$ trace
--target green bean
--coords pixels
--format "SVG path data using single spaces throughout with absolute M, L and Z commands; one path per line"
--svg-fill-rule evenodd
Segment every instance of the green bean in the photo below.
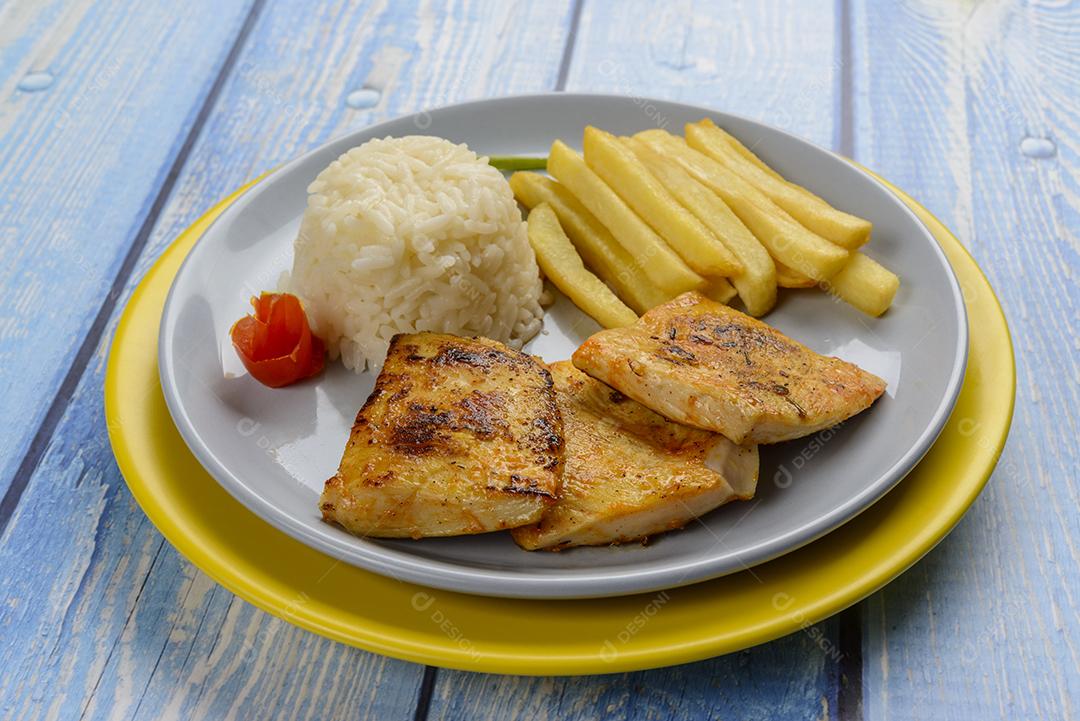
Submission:
M 547 157 L 507 156 L 492 156 L 488 159 L 490 165 L 502 171 L 535 170 L 545 170 L 547 163 Z

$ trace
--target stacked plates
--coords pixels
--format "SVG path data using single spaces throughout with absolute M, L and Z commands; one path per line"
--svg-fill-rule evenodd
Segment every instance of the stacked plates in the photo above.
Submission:
M 322 482 L 334 472 L 354 417 L 375 380 L 333 364 L 318 381 L 277 390 L 221 373 L 235 364 L 227 332 L 253 292 L 270 287 L 288 266 L 310 179 L 342 152 L 370 138 L 418 132 L 411 117 L 383 123 L 321 147 L 225 200 L 183 234 L 148 274 L 129 304 L 114 341 L 105 391 L 110 432 L 122 472 L 147 514 L 181 552 L 236 594 L 305 628 L 382 654 L 460 668 L 511 673 L 591 673 L 665 665 L 716 655 L 774 638 L 854 603 L 901 572 L 949 531 L 985 484 L 1008 430 L 1015 378 L 1008 332 L 993 291 L 956 239 L 908 196 L 839 157 L 771 127 L 697 107 L 652 100 L 657 113 L 645 115 L 637 98 L 560 94 L 488 100 L 426 113 L 424 133 L 443 136 L 487 154 L 544 154 L 553 138 L 578 139 L 587 123 L 624 135 L 644 129 L 661 116 L 672 130 L 707 116 L 737 136 L 785 176 L 875 225 L 868 252 L 900 275 L 903 284 L 890 312 L 873 320 L 819 292 L 787 291 L 767 322 L 821 353 L 843 357 L 887 380 L 888 392 L 871 410 L 831 431 L 763 449 L 761 478 L 754 501 L 728 505 L 646 547 L 583 548 L 557 554 L 521 552 L 505 534 L 414 541 L 362 540 L 321 522 L 316 505 Z M 548 361 L 565 359 L 596 326 L 562 297 L 545 317 L 545 331 L 525 348 Z

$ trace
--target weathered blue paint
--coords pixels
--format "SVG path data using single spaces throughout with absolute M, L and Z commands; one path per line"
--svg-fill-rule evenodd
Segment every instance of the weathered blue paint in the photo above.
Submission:
M 0 416 L 8 422 L 0 441 L 0 498 L 5 494 L 103 302 L 115 276 L 149 212 L 217 76 L 248 11 L 248 2 L 222 3 L 201 0 L 187 4 L 180 14 L 167 2 L 140 4 L 138 10 L 84 0 L 11 6 L 0 9 L 0 37 L 17 33 L 11 46 L 0 40 L 0 245 Z M 26 80 L 44 72 L 54 79 L 49 85 Z M 0 509 L 6 516 L 11 502 Z
M 465 98 L 554 89 L 564 68 L 565 88 L 680 98 L 761 119 L 856 156 L 920 198 L 971 246 L 1003 298 L 1017 343 L 1021 389 L 1011 441 L 990 487 L 955 533 L 924 561 L 862 605 L 861 697 L 852 699 L 840 672 L 853 670 L 829 650 L 840 642 L 839 620 L 726 658 L 651 672 L 572 679 L 528 679 L 438 671 L 425 709 L 431 718 L 837 718 L 1064 718 L 1080 714 L 1077 479 L 1077 199 L 1080 33 L 1076 7 L 1039 6 L 781 2 L 714 4 L 583 1 L 572 46 L 563 54 L 575 13 L 574 2 L 365 3 L 356 8 L 308 2 L 267 4 L 241 38 L 249 4 L 188 4 L 181 15 L 151 3 L 121 9 L 77 0 L 52 0 L 20 14 L 0 6 L 0 210 L 0 293 L 0 416 L 10 421 L 0 444 L 0 493 L 8 486 L 144 221 L 153 224 L 129 276 L 118 285 L 120 304 L 160 249 L 216 199 L 252 176 L 334 135 L 391 116 Z M 61 404 L 0 547 L 0 717 L 182 718 L 197 717 L 410 717 L 421 694 L 423 668 L 350 649 L 289 626 L 237 600 L 178 556 L 144 518 L 118 476 L 105 433 L 101 403 L 104 345 L 95 343 Z M 54 81 L 18 88 L 33 73 L 49 73 Z M 236 44 L 230 72 L 218 74 Z M 116 313 L 102 319 L 110 336 Z
M 856 97 L 856 157 L 920 199 L 957 233 L 979 261 L 1000 296 L 1012 330 L 1018 367 L 1017 404 L 1009 442 L 988 487 L 953 534 L 913 569 L 866 602 L 864 704 L 867 718 L 1076 718 L 1080 711 L 1080 513 L 1078 356 L 1080 185 L 1076 127 L 1080 112 L 1080 6 L 1044 3 L 927 4 L 921 7 L 860 2 L 853 5 L 854 70 L 859 92 Z M 1025 138 L 1050 138 L 1056 152 L 1025 153 Z

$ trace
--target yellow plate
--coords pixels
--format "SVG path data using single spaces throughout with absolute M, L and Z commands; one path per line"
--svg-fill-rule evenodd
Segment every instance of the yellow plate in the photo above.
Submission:
M 835 613 L 869 595 L 917 561 L 953 528 L 984 486 L 1005 442 L 1013 409 L 1015 374 L 1010 336 L 995 294 L 973 259 L 943 225 L 909 197 L 890 185 L 930 228 L 951 261 L 964 292 L 971 332 L 967 374 L 956 407 L 938 441 L 916 469 L 881 501 L 844 526 L 812 544 L 747 572 L 656 594 L 576 601 L 507 600 L 437 591 L 386 578 L 336 561 L 271 528 L 227 494 L 196 462 L 173 425 L 160 389 L 155 352 L 161 311 L 171 282 L 186 254 L 215 217 L 244 189 L 223 200 L 182 234 L 148 272 L 126 307 L 111 348 L 104 391 L 108 429 L 121 472 L 138 502 L 163 535 L 193 563 L 238 596 L 283 619 L 327 637 L 382 654 L 421 663 L 486 672 L 532 674 L 579 674 L 613 672 L 671 665 L 728 653 L 777 638 Z

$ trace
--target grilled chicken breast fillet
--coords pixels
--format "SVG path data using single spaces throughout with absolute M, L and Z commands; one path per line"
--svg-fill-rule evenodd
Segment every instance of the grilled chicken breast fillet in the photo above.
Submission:
M 832 426 L 868 408 L 884 391 L 886 382 L 848 362 L 816 353 L 762 322 L 691 291 L 649 311 L 633 326 L 599 332 L 588 339 L 573 355 L 573 365 L 668 418 L 695 427 L 718 432 L 737 443 L 773 443 L 801 437 Z
M 562 426 L 549 371 L 531 357 L 491 340 L 430 333 L 394 336 L 374 390 L 357 415 L 338 473 L 327 481 L 320 501 L 323 518 L 357 535 L 379 537 L 451 536 L 499 530 L 536 522 L 558 493 L 563 457 Z
M 525 550 L 564 548 L 585 545 L 604 545 L 634 540 L 677 528 L 731 500 L 752 498 L 758 475 L 757 446 L 737 446 L 721 436 L 673 423 L 563 361 L 550 365 L 564 427 L 565 463 L 559 500 L 545 512 L 539 523 L 511 530 L 514 540 Z

